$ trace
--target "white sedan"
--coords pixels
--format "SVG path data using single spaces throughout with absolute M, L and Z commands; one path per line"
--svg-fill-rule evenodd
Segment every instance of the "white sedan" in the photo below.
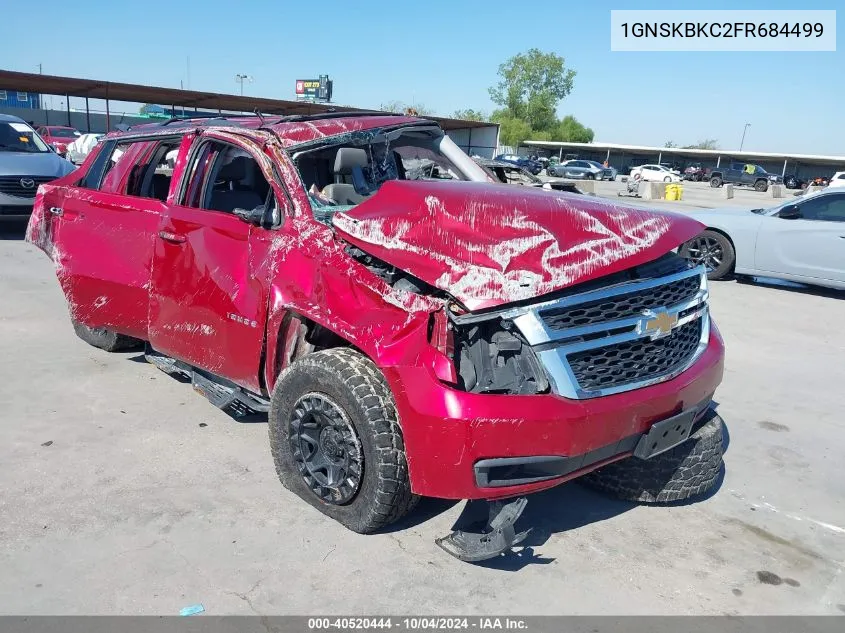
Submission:
M 707 226 L 706 230 L 680 247 L 680 254 L 695 263 L 706 265 L 709 279 L 721 279 L 732 273 L 776 278 L 833 288 L 845 289 L 845 188 L 829 188 L 798 199 L 793 198 L 775 207 L 754 210 L 722 209 L 690 211 L 690 215 Z
M 665 182 L 667 183 L 676 182 L 680 182 L 681 178 L 678 174 L 671 171 L 667 168 L 661 165 L 653 164 L 646 164 L 631 170 L 630 175 L 635 178 L 637 173 L 643 181 Z

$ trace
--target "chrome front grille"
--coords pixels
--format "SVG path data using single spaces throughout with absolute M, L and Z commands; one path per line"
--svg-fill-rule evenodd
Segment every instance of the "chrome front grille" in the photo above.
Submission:
M 0 193 L 23 198 L 34 198 L 36 194 L 38 186 L 55 179 L 55 177 L 33 176 L 0 176 Z
M 622 392 L 669 380 L 687 369 L 700 355 L 708 345 L 710 329 L 706 272 L 703 266 L 662 276 L 630 281 L 535 305 L 498 312 L 498 318 L 512 321 L 532 348 L 545 369 L 553 390 L 564 397 L 582 399 Z M 480 316 L 467 316 L 460 320 L 477 320 Z
M 569 355 L 568 360 L 573 375 L 581 389 L 591 391 L 647 380 L 662 376 L 686 365 L 697 349 L 701 339 L 701 319 L 697 319 L 673 330 L 668 336 L 655 340 L 640 338 L 625 342 L 586 350 Z
M 700 280 L 695 276 L 689 276 L 656 287 L 617 296 L 612 296 L 590 302 L 565 307 L 542 310 L 539 315 L 550 329 L 563 330 L 578 326 L 590 325 L 635 316 L 640 316 L 644 310 L 660 307 L 671 306 L 694 297 L 700 291 Z

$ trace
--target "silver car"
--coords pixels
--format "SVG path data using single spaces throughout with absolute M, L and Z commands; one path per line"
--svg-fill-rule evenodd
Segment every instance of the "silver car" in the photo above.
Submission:
M 583 160 L 570 160 L 557 164 L 550 164 L 547 168 L 547 174 L 552 177 L 562 177 L 566 178 L 596 180 L 611 179 L 612 172 L 599 164 L 591 161 Z
M 36 193 L 39 185 L 70 173 L 75 168 L 71 163 L 57 155 L 24 120 L 14 116 L 0 114 L 0 217 L 19 216 L 27 216 L 31 214 Z
M 705 264 L 710 279 L 724 278 L 732 273 L 775 278 L 834 288 L 845 289 L 845 188 L 823 190 L 798 199 L 792 198 L 772 208 L 748 210 L 732 209 L 689 211 L 690 215 L 706 225 L 707 229 L 680 247 L 680 254 L 697 264 Z

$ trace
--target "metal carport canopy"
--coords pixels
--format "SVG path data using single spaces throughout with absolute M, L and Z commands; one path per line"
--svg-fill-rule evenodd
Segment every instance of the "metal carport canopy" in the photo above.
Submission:
M 225 94 L 87 79 L 0 70 L 0 88 L 25 92 L 143 103 L 148 103 L 172 106 L 243 112 L 253 112 L 256 108 L 262 113 L 283 115 L 314 114 L 332 111 L 360 111 L 360 108 Z M 444 130 L 490 127 L 492 123 L 431 116 L 423 117 L 437 121 Z
M 600 152 L 619 152 L 649 154 L 663 154 L 664 159 L 669 156 L 678 156 L 719 159 L 719 157 L 743 160 L 751 163 L 757 161 L 787 160 L 800 162 L 806 164 L 824 164 L 837 163 L 845 165 L 845 156 L 758 152 L 723 149 L 710 150 L 704 149 L 691 149 L 644 146 L 607 143 L 582 143 L 526 140 L 521 145 L 557 151 L 562 150 L 568 150 Z

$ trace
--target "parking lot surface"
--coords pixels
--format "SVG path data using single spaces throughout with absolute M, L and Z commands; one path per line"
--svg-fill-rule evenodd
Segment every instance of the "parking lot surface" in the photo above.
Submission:
M 732 282 L 712 283 L 712 313 L 727 342 L 726 375 L 716 399 L 729 431 L 725 475 L 719 489 L 703 500 L 674 507 L 643 507 L 610 500 L 573 482 L 532 497 L 518 527 L 534 526 L 526 552 L 482 565 L 463 564 L 438 550 L 433 540 L 449 531 L 465 505 L 425 499 L 410 517 L 383 534 L 361 536 L 348 531 L 283 489 L 275 476 L 263 421 L 237 422 L 183 384 L 148 365 L 139 353 L 107 354 L 75 338 L 50 260 L 23 240 L 22 224 L 0 224 L 0 490 L 0 614 L 174 614 L 187 605 L 202 603 L 209 614 L 484 614 L 840 614 L 845 612 L 845 500 L 841 461 L 845 452 L 845 329 L 843 294 Z

